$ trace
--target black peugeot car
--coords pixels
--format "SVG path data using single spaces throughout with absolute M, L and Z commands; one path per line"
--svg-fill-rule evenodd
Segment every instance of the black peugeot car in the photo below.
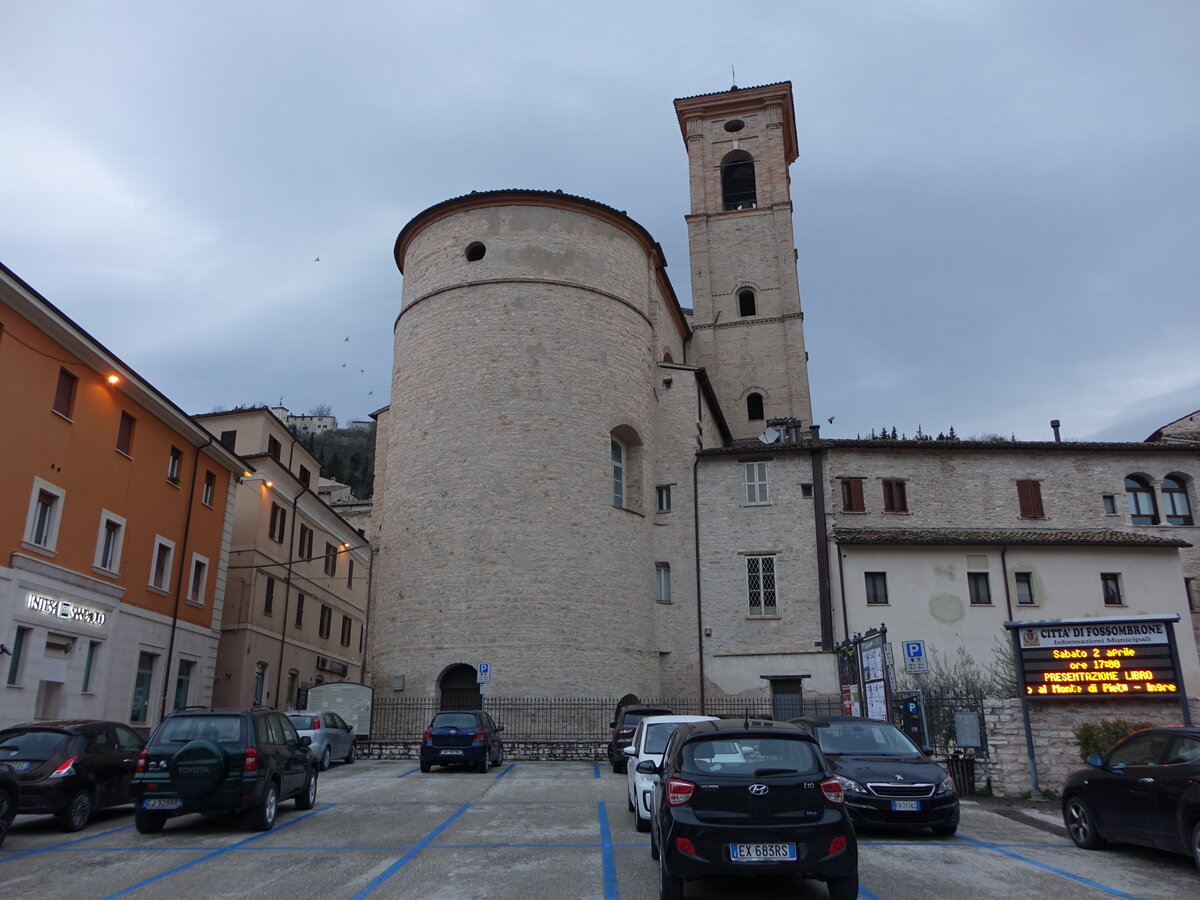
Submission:
M 856 826 L 890 828 L 930 828 L 935 835 L 950 836 L 956 832 L 960 817 L 958 792 L 950 775 L 930 757 L 931 750 L 919 748 L 897 727 L 887 722 L 859 717 L 827 716 L 798 718 L 790 720 L 815 736 L 845 791 L 847 809 Z
M 792 875 L 825 880 L 832 900 L 851 900 L 858 895 L 858 859 L 855 832 L 845 808 L 843 790 L 813 737 L 789 723 L 739 719 L 678 724 L 667 744 L 660 766 L 648 759 L 636 765 L 639 773 L 657 776 L 651 807 L 651 856 L 659 861 L 661 900 L 679 900 L 685 881 L 713 875 Z
M 1110 841 L 1136 844 L 1190 855 L 1200 868 L 1200 726 L 1167 726 L 1140 730 L 1118 742 L 1106 755 L 1094 754 L 1088 759 L 1089 767 L 1069 775 L 1061 791 L 1064 822 L 1076 846 L 1093 851 L 1105 847 Z
M 138 755 L 144 742 L 128 725 L 100 720 L 30 722 L 0 731 L 0 764 L 8 764 L 20 785 L 18 813 L 54 815 L 60 830 L 71 832 L 85 828 L 95 810 L 132 803 L 131 784 Z

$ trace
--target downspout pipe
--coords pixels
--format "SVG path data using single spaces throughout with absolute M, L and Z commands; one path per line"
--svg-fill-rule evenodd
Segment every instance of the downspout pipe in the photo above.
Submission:
M 829 550 L 825 503 L 825 479 L 823 469 L 823 451 L 820 436 L 820 425 L 813 424 L 810 428 L 810 455 L 813 479 L 814 523 L 817 554 L 820 622 L 822 650 L 828 652 L 833 650 L 833 615 L 828 554 Z M 843 589 L 843 616 L 845 615 Z M 847 636 L 849 636 L 848 628 L 844 622 Z
M 702 608 L 702 589 L 699 498 L 698 493 L 698 466 L 701 458 L 695 457 L 693 464 L 693 514 L 696 608 L 699 688 L 700 710 L 701 715 L 706 714 L 706 688 L 704 634 Z

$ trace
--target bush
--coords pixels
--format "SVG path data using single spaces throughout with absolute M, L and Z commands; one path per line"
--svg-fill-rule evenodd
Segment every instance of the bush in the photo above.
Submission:
M 1121 719 L 1082 723 L 1074 727 L 1073 732 L 1079 744 L 1079 757 L 1085 763 L 1093 753 L 1105 754 L 1114 744 L 1134 731 L 1150 727 L 1150 723 L 1129 722 Z

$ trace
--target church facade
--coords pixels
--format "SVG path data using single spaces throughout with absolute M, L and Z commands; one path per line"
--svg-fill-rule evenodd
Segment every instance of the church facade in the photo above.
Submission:
M 378 693 L 469 698 L 486 662 L 491 696 L 759 697 L 799 690 L 831 698 L 840 692 L 835 645 L 883 622 L 896 640 L 922 640 L 947 656 L 964 648 L 985 667 L 1007 620 L 1174 615 L 1187 686 L 1200 690 L 1192 591 L 1200 570 L 1192 538 L 1200 444 L 1190 439 L 1122 444 L 827 440 L 812 421 L 788 171 L 799 152 L 790 83 L 782 83 L 676 100 L 675 107 L 688 160 L 691 200 L 687 220 L 693 309 L 680 306 L 655 239 L 627 215 L 599 202 L 555 191 L 513 190 L 473 193 L 432 206 L 403 227 L 394 246 L 404 290 L 395 325 L 391 399 L 377 417 L 374 596 L 368 633 L 368 677 Z

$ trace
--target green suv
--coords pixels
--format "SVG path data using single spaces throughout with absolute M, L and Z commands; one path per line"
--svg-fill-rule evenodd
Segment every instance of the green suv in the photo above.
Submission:
M 311 738 L 299 736 L 286 715 L 263 707 L 241 711 L 186 708 L 169 714 L 158 726 L 138 758 L 132 787 L 135 800 L 135 826 L 140 833 L 160 833 L 167 818 L 190 813 L 218 814 L 243 809 L 252 828 L 265 832 L 274 826 L 278 802 L 294 798 L 298 810 L 309 810 L 315 805 L 318 764 L 309 747 Z

